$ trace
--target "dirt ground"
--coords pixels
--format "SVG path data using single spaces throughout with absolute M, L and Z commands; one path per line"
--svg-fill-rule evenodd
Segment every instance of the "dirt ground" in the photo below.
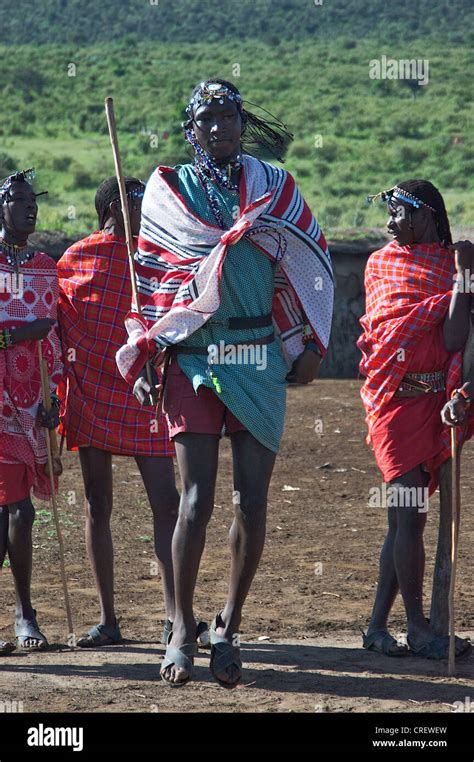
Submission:
M 382 483 L 371 454 L 365 443 L 365 424 L 356 381 L 319 380 L 308 387 L 290 388 L 285 435 L 270 490 L 267 539 L 264 555 L 245 608 L 242 628 L 244 679 L 235 691 L 226 691 L 211 679 L 206 651 L 199 654 L 195 680 L 182 690 L 172 691 L 159 680 L 159 666 L 165 649 L 159 644 L 163 617 L 162 598 L 154 567 L 151 514 L 134 460 L 119 458 L 114 459 L 115 499 L 113 530 L 115 544 L 117 608 L 125 644 L 93 651 L 71 650 L 66 647 L 67 629 L 54 528 L 49 504 L 36 501 L 33 600 L 41 627 L 53 645 L 48 653 L 33 654 L 16 653 L 0 661 L 0 691 L 3 701 L 21 702 L 23 712 L 92 711 L 96 712 L 225 711 L 252 712 L 451 712 L 453 703 L 474 695 L 474 657 L 459 665 L 456 678 L 447 678 L 447 662 L 429 662 L 413 657 L 396 660 L 362 651 L 359 626 L 366 626 L 376 586 L 378 555 L 385 531 L 385 509 L 368 507 L 369 489 Z M 77 454 L 64 457 L 65 473 L 61 481 L 59 501 L 63 517 L 66 561 L 77 636 L 99 620 L 97 596 L 85 552 L 83 525 L 83 489 Z M 196 594 L 196 613 L 209 621 L 225 601 L 229 560 L 226 538 L 232 515 L 231 449 L 226 439 L 222 443 L 215 511 L 210 523 Z M 457 588 L 457 625 L 459 633 L 474 636 L 471 544 L 474 537 L 472 494 L 474 488 L 473 445 L 466 445 L 463 456 L 463 513 Z M 14 598 L 11 574 L 7 567 L 2 574 L 1 638 L 13 637 Z M 426 535 L 427 564 L 426 609 L 428 613 L 437 527 L 438 499 L 436 495 L 430 507 Z M 392 616 L 392 632 L 397 635 L 404 630 L 404 612 L 398 600 Z

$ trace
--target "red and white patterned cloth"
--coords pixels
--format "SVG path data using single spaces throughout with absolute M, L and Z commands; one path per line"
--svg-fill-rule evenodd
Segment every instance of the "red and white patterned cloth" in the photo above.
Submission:
M 44 469 L 47 459 L 45 429 L 37 424 L 38 406 L 42 400 L 41 381 L 37 341 L 29 340 L 20 343 L 0 352 L 0 398 L 2 402 L 0 413 L 0 464 L 26 464 L 29 474 L 28 480 L 33 486 L 33 494 L 40 499 L 49 499 L 51 494 L 50 483 Z M 0 329 L 13 328 L 36 319 L 57 318 L 58 281 L 55 261 L 42 252 L 35 252 L 34 257 L 21 266 L 21 279 L 18 283 L 19 288 L 0 290 Z M 54 326 L 47 337 L 41 341 L 43 357 L 47 362 L 51 391 L 55 390 L 62 376 L 61 350 L 57 330 Z M 13 267 L 8 264 L 4 255 L 0 252 L 0 272 L 5 283 L 14 277 Z
M 61 432 L 67 436 L 68 450 L 82 446 L 93 446 L 117 455 L 173 456 L 174 447 L 170 440 L 165 416 L 161 415 L 157 427 L 154 407 L 142 407 L 118 371 L 114 355 L 127 338 L 123 320 L 129 309 L 132 296 L 126 243 L 124 239 L 99 230 L 70 247 L 58 262 L 60 292 L 58 314 L 64 358 L 65 375 L 59 389 L 61 400 Z
M 244 154 L 240 186 L 240 215 L 230 230 L 224 231 L 202 219 L 189 208 L 181 194 L 175 191 L 167 181 L 168 167 L 157 167 L 147 185 L 142 206 L 142 222 L 135 260 L 143 317 L 131 312 L 126 319 L 128 342 L 117 352 L 117 363 L 121 374 L 132 385 L 148 357 L 155 355 L 154 362 L 159 365 L 164 356 L 164 347 L 178 343 L 189 337 L 216 312 L 220 304 L 220 286 L 223 263 L 229 247 L 245 236 L 265 255 L 277 263 L 273 309 L 274 327 L 290 366 L 303 350 L 302 327 L 306 316 L 323 355 L 326 351 L 331 329 L 334 286 L 330 254 L 323 234 L 290 173 Z

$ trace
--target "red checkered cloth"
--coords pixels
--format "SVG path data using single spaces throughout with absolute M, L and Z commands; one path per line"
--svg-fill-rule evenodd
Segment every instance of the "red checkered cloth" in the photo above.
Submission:
M 61 398 L 61 431 L 67 438 L 68 449 L 84 446 L 93 446 L 117 455 L 173 456 L 174 451 L 165 417 L 161 415 L 157 427 L 154 407 L 142 407 L 132 393 L 130 387 L 119 374 L 115 360 L 116 351 L 125 343 L 124 317 L 129 310 L 132 296 L 126 243 L 124 239 L 100 230 L 69 247 L 58 263 L 60 290 L 58 312 L 65 367 L 65 375 L 59 390 Z
M 437 243 L 400 246 L 393 241 L 369 257 L 365 273 L 366 313 L 361 319 L 363 332 L 357 343 L 362 355 L 360 371 L 366 380 L 361 390 L 362 399 L 365 406 L 370 439 L 371 429 L 393 397 L 404 375 L 412 369 L 420 343 L 445 319 L 450 305 L 455 269 L 453 252 Z M 462 383 L 462 352 L 455 352 L 450 357 L 447 369 L 447 387 L 445 399 L 449 399 L 452 390 Z M 440 450 L 432 467 L 437 467 L 450 456 L 450 430 L 445 425 L 440 431 L 441 443 Z M 472 417 L 465 438 L 472 436 Z

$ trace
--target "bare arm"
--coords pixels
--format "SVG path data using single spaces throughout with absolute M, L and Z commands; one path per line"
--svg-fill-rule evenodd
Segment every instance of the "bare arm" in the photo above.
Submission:
M 450 307 L 443 326 L 444 340 L 446 348 L 449 352 L 458 351 L 464 347 L 469 336 L 471 300 L 471 285 L 472 265 L 474 254 L 474 245 L 469 241 L 459 241 L 450 247 L 455 250 L 456 273 Z

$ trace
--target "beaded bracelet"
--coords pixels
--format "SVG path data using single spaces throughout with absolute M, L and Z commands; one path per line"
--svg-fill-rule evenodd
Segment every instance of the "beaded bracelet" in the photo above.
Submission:
M 0 350 L 4 350 L 8 348 L 13 345 L 13 339 L 11 333 L 9 329 L 4 329 L 0 331 Z
M 51 404 L 51 406 L 59 409 L 60 407 L 60 397 L 54 392 L 50 394 Z
M 463 388 L 459 388 L 461 389 L 454 389 L 452 393 L 451 398 L 453 398 L 457 395 L 461 396 L 463 399 L 464 403 L 467 408 L 470 407 L 471 402 L 471 398 Z
M 311 328 L 311 326 L 307 324 L 306 323 L 303 327 L 303 331 L 302 340 L 303 344 L 306 344 L 310 342 L 316 342 L 316 340 Z

